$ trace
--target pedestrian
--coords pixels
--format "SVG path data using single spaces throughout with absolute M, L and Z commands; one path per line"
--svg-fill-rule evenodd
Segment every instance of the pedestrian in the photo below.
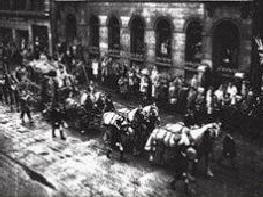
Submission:
M 174 169 L 174 177 L 172 181 L 170 183 L 171 188 L 175 190 L 175 186 L 176 182 L 182 180 L 184 183 L 184 191 L 187 195 L 189 192 L 189 187 L 190 179 L 191 177 L 189 172 L 190 160 L 192 160 L 192 158 L 196 157 L 196 151 L 192 148 L 187 148 L 183 146 L 181 147 L 179 147 L 176 154 Z
M 99 72 L 99 63 L 97 59 L 94 59 L 92 62 L 92 72 L 93 80 L 97 81 Z
M 64 116 L 58 104 L 55 102 L 56 103 L 52 103 L 51 109 L 51 113 L 52 129 L 52 138 L 56 138 L 56 134 L 55 132 L 58 128 L 60 132 L 60 137 L 62 140 L 66 140 L 63 128 L 64 119 L 63 115 Z
M 151 73 L 152 90 L 152 94 L 151 95 L 154 101 L 157 101 L 158 95 L 159 82 L 159 78 L 160 78 L 158 70 L 156 66 L 155 65 Z
M 105 102 L 105 106 L 104 113 L 109 112 L 114 112 L 115 111 L 115 107 L 114 107 L 111 94 L 109 93 L 106 98 Z
M 236 143 L 234 139 L 229 132 L 224 138 L 223 141 L 223 148 L 222 153 L 219 159 L 218 158 L 218 163 L 221 164 L 223 160 L 225 160 L 229 159 L 231 163 L 233 169 L 236 169 L 237 166 L 236 165 L 235 159 L 237 154 L 236 151 Z
M 141 154 L 144 147 L 144 143 L 143 145 L 144 140 L 143 138 L 144 134 L 146 131 L 144 127 L 145 120 L 143 112 L 143 106 L 141 105 L 140 104 L 136 111 L 134 118 L 135 130 L 135 146 L 134 155 L 136 156 Z
M 9 99 L 11 90 L 11 86 L 9 78 L 7 73 L 4 74 L 3 90 L 3 95 L 5 102 L 6 105 L 9 105 Z
M 207 122 L 212 122 L 213 120 L 213 100 L 212 87 L 210 86 L 206 94 L 206 100 L 207 116 Z
M 20 105 L 21 113 L 20 118 L 22 122 L 22 124 L 25 124 L 25 114 L 26 114 L 31 124 L 32 122 L 33 124 L 33 120 L 30 114 L 30 112 L 29 101 L 30 97 L 27 91 L 26 90 L 22 90 L 20 100 Z
M 4 81 L 1 77 L 0 82 L 0 100 L 3 105 L 4 103 L 4 97 L 3 93 L 4 89 L 3 90 L 4 86 Z

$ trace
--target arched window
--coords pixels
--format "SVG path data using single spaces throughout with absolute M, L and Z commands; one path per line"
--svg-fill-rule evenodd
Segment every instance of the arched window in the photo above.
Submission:
M 213 65 L 216 67 L 222 67 L 237 68 L 238 66 L 239 41 L 239 32 L 237 26 L 233 23 L 229 21 L 224 21 L 217 25 L 214 30 L 213 41 Z
M 185 47 L 185 61 L 191 62 L 194 63 L 200 63 L 201 61 L 201 38 L 202 40 L 201 36 L 202 28 L 199 22 L 195 21 L 193 22 L 192 22 L 188 25 L 185 34 L 186 32 Z
M 76 25 L 76 18 L 75 16 L 70 14 L 70 15 L 67 16 L 66 21 L 66 37 L 68 42 L 70 42 L 74 41 L 74 40 L 76 37 L 77 26 Z
M 89 23 L 90 23 L 90 46 L 93 47 L 99 48 L 99 20 L 97 16 L 91 16 Z
M 164 58 L 171 58 L 172 56 L 172 32 L 170 24 L 168 20 L 166 19 L 160 19 L 157 24 L 156 27 L 156 53 L 157 57 Z
M 139 17 L 134 17 L 136 18 L 132 19 L 130 26 L 131 42 L 130 41 L 131 52 L 135 54 L 141 55 L 144 54 L 145 47 L 144 44 L 144 24 L 143 20 Z
M 114 16 L 113 16 L 109 19 L 108 26 L 108 48 L 112 50 L 120 50 L 120 25 L 118 19 Z

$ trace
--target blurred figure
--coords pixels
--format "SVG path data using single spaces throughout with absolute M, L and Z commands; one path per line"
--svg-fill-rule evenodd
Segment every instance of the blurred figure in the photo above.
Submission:
M 51 112 L 52 129 L 52 138 L 55 138 L 56 136 L 55 130 L 56 131 L 58 128 L 60 132 L 60 137 L 62 140 L 66 140 L 65 135 L 63 129 L 63 123 L 64 117 L 63 119 L 63 114 L 58 104 L 56 103 L 52 103 Z
M 25 122 L 25 114 L 26 114 L 31 124 L 32 122 L 33 124 L 33 120 L 30 114 L 30 112 L 29 101 L 30 97 L 26 90 L 22 90 L 21 94 L 20 103 L 21 113 L 20 117 L 23 125 Z
M 232 136 L 229 133 L 224 137 L 223 142 L 223 148 L 222 153 L 218 161 L 219 164 L 221 164 L 223 160 L 225 160 L 229 159 L 231 163 L 232 167 L 233 168 L 235 169 L 237 167 L 235 162 L 236 154 L 237 154 L 236 151 L 236 143 Z

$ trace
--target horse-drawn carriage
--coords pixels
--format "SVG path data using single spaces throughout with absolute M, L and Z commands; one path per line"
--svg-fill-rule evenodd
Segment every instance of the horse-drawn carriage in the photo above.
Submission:
M 154 105 L 150 105 L 152 106 L 147 106 L 142 109 L 141 113 L 143 116 L 143 121 L 138 122 L 136 119 L 136 114 L 139 108 L 132 109 L 124 108 L 120 109 L 115 112 L 109 112 L 104 114 L 103 119 L 103 123 L 105 126 L 106 130 L 104 138 L 107 146 L 111 145 L 110 146 L 111 150 L 117 143 L 121 154 L 121 159 L 124 152 L 131 153 L 135 153 L 145 142 L 149 134 L 150 134 L 156 123 L 159 123 L 160 118 L 158 108 Z

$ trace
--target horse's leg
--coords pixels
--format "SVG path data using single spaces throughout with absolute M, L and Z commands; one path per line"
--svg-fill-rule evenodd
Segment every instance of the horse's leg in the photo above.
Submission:
M 205 161 L 206 175 L 210 178 L 214 177 L 214 175 L 211 169 L 209 163 L 210 165 L 209 158 L 209 153 L 205 153 Z
M 200 162 L 201 156 L 202 155 L 198 154 L 196 159 L 194 159 L 192 166 L 191 172 L 195 177 L 197 175 L 198 165 L 199 160 Z

